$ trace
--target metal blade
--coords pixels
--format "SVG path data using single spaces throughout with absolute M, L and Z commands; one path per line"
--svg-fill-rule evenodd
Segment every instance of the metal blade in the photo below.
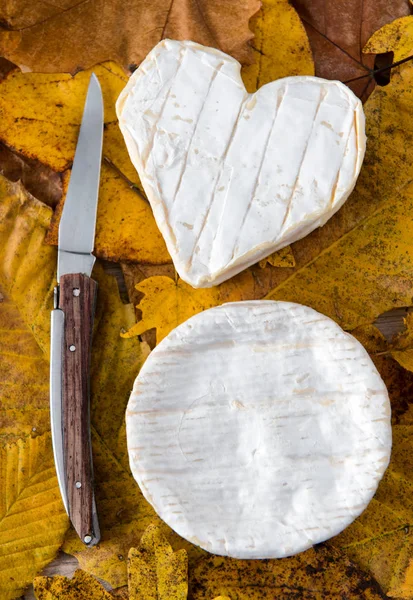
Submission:
M 58 309 L 51 312 L 51 333 L 50 376 L 50 406 L 51 428 L 53 449 L 56 471 L 64 507 L 69 516 L 69 511 L 64 463 L 62 407 L 62 354 L 64 331 L 64 315 L 63 311 Z
M 94 244 L 97 207 L 101 162 L 103 133 L 103 101 L 100 84 L 96 76 L 92 74 L 90 79 L 74 161 L 68 190 L 60 222 L 58 246 L 58 282 L 62 275 L 70 273 L 83 273 L 90 276 L 96 258 L 92 255 Z

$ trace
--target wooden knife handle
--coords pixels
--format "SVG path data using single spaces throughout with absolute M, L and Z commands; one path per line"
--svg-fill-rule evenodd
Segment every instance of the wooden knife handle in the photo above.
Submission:
M 86 275 L 80 274 L 67 274 L 60 277 L 59 307 L 64 313 L 64 332 L 62 356 L 62 401 L 64 456 L 69 514 L 70 519 L 79 537 L 89 546 L 96 544 L 100 538 L 93 487 L 93 469 L 90 427 L 90 382 L 89 378 L 93 324 L 97 291 L 97 283 Z

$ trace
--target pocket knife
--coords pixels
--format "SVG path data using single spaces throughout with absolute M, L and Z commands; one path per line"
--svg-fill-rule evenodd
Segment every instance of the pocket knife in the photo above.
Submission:
M 51 425 L 53 448 L 58 481 L 64 505 L 72 524 L 80 538 L 88 547 L 99 543 L 100 535 L 93 484 L 93 469 L 90 424 L 89 376 L 93 325 L 98 284 L 91 277 L 95 258 L 93 254 L 103 138 L 103 101 L 100 85 L 96 75 L 91 75 L 67 194 L 59 226 L 58 243 L 57 284 L 54 291 L 54 309 L 51 314 L 51 350 L 50 395 Z

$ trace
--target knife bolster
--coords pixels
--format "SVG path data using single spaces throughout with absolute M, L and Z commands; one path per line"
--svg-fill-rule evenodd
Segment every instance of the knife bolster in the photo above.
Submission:
M 100 538 L 93 487 L 93 469 L 90 427 L 90 365 L 93 325 L 98 284 L 86 275 L 80 274 L 67 274 L 60 277 L 59 307 L 64 313 L 64 332 L 62 354 L 62 402 L 64 457 L 66 485 L 70 519 L 80 538 L 89 546 L 96 544 Z

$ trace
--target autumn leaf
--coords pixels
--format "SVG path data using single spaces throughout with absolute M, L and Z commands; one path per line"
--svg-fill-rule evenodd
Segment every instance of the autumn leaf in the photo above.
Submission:
M 79 569 L 74 574 L 73 578 L 70 579 L 64 576 L 47 577 L 43 576 L 35 578 L 33 583 L 35 595 L 38 600 L 112 600 L 113 596 L 103 588 L 103 586 L 92 576 L 86 572 Z
M 410 535 L 410 531 L 413 525 L 413 476 L 411 468 L 411 457 L 413 449 L 413 425 L 401 425 L 393 426 L 393 446 L 390 464 L 372 501 L 363 514 L 338 536 L 330 540 L 329 544 L 343 549 L 352 560 L 373 575 L 390 597 L 409 599 L 413 596 L 413 565 L 411 559 L 413 555 L 413 542 Z
M 98 546 L 90 550 L 79 539 L 71 528 L 64 543 L 65 551 L 76 555 L 81 566 L 117 587 L 127 583 L 126 558 L 129 548 L 137 544 L 144 530 L 152 521 L 158 522 L 169 539 L 173 540 L 176 547 L 186 547 L 191 557 L 203 556 L 203 552 L 177 536 L 157 517 L 152 508 L 144 499 L 129 470 L 124 422 L 125 409 L 133 383 L 147 352 L 137 339 L 123 340 L 119 333 L 134 323 L 133 305 L 124 305 L 120 300 L 115 279 L 103 273 L 97 264 L 92 274 L 99 284 L 98 297 L 92 353 L 91 380 L 91 416 L 96 496 L 102 539 Z M 44 237 L 51 220 L 51 210 L 26 193 L 20 185 L 0 180 L 0 189 L 3 193 L 0 209 L 0 281 L 21 316 L 21 320 L 32 333 L 47 359 L 49 355 L 50 313 L 56 276 L 57 249 L 44 245 Z M 5 420 L 6 426 L 20 410 L 22 431 L 28 429 L 33 411 L 25 398 L 16 398 L 16 406 Z M 43 386 L 45 382 L 45 366 L 43 362 L 37 374 L 41 378 L 32 383 Z M 45 426 L 45 412 L 40 423 Z
M 413 314 L 409 313 L 405 319 L 405 324 L 406 330 L 399 334 L 392 342 L 390 351 L 392 356 L 401 366 L 410 371 L 413 371 Z
M 293 267 L 296 265 L 293 253 L 291 247 L 287 246 L 276 252 L 267 257 L 259 262 L 259 266 L 264 269 L 268 264 L 274 267 Z
M 75 77 L 66 74 L 52 75 L 12 72 L 0 83 L 0 141 L 27 159 L 36 160 L 53 172 L 63 174 L 63 191 L 66 192 L 80 125 L 88 82 L 91 74 L 91 70 L 78 73 Z M 117 172 L 104 163 L 102 167 L 97 218 L 95 248 L 97 256 L 112 260 L 126 259 L 159 264 L 170 261 L 163 239 L 157 228 L 149 206 L 140 196 L 133 191 Z M 117 122 L 115 112 L 115 102 L 127 79 L 120 67 L 112 63 L 96 66 L 93 70 L 101 83 L 105 106 L 105 128 L 103 152 L 124 174 L 138 183 L 137 175 L 129 159 Z M 62 201 L 56 212 L 49 241 L 56 244 L 60 214 L 63 206 Z
M 262 8 L 257 15 L 251 20 L 251 28 L 254 34 L 254 39 L 252 45 L 255 60 L 252 64 L 243 68 L 241 72 L 244 83 L 248 92 L 253 93 L 263 85 L 286 76 L 305 75 L 314 75 L 313 59 L 308 39 L 302 23 L 297 13 L 287 0 L 263 0 Z
M 130 600 L 186 600 L 188 591 L 188 558 L 185 550 L 180 550 L 175 553 L 159 528 L 151 524 L 145 531 L 141 539 L 139 548 L 131 548 L 128 555 L 128 584 Z
M 52 207 L 56 206 L 62 196 L 62 183 L 60 175 L 38 161 L 20 156 L 11 150 L 1 142 L 0 144 L 0 174 L 14 182 L 21 181 L 27 191 L 28 191 L 38 199 Z
M 46 434 L 41 436 L 20 438 L 10 444 L 2 444 L 0 448 L 0 472 L 1 476 L 0 509 L 0 588 L 3 600 L 15 598 L 21 595 L 38 571 L 54 558 L 61 544 L 68 525 L 68 519 L 62 503 L 54 466 L 50 435 Z
M 192 573 L 190 569 L 190 588 L 194 600 L 208 600 L 214 596 L 222 595 L 239 600 L 272 600 L 276 598 L 291 600 L 298 598 L 308 600 L 358 600 L 362 599 L 377 600 L 386 598 L 373 578 L 360 570 L 340 551 L 320 545 L 315 548 L 293 557 L 279 560 L 239 560 L 216 556 L 212 556 L 199 561 Z
M 409 0 L 395 0 L 391 2 L 384 0 L 355 0 L 351 2 L 338 3 L 321 0 L 293 0 L 293 4 L 299 13 L 308 34 L 314 56 L 316 71 L 316 75 L 328 79 L 336 79 L 344 82 L 360 77 L 364 78 L 349 83 L 349 86 L 364 102 L 376 86 L 371 74 L 374 67 L 375 57 L 372 49 L 369 55 L 363 54 L 363 48 L 372 34 L 386 24 L 399 17 L 409 15 L 411 11 Z
M 97 63 L 107 60 L 114 60 L 129 69 L 140 63 L 149 51 L 163 38 L 180 39 L 189 39 L 208 46 L 216 47 L 232 55 L 242 62 L 251 62 L 251 51 L 248 43 L 252 36 L 248 26 L 250 17 L 260 9 L 259 0 L 249 0 L 241 3 L 229 0 L 223 3 L 218 0 L 183 1 L 169 2 L 169 6 L 160 0 L 147 4 L 134 0 L 129 1 L 126 11 L 124 4 L 119 1 L 99 0 L 93 3 L 72 1 L 62 6 L 35 0 L 29 4 L 24 0 L 17 0 L 12 3 L 2 4 L 0 10 L 0 53 L 23 69 L 45 73 L 58 72 L 75 72 L 81 68 L 88 68 Z
M 405 124 L 405 115 L 411 112 L 413 105 L 413 63 L 407 62 L 394 69 L 390 85 L 376 89 L 365 106 L 367 133 L 369 140 L 365 161 L 355 190 L 341 211 L 337 220 L 321 230 L 318 238 L 323 243 L 315 249 L 310 235 L 300 246 L 292 245 L 299 269 L 268 294 L 267 298 L 296 301 L 306 304 L 333 318 L 347 331 L 364 324 L 373 322 L 378 315 L 391 308 L 409 305 L 413 294 L 413 247 L 411 243 L 413 210 L 413 134 Z M 396 61 L 405 57 L 408 52 L 413 53 L 413 34 L 401 35 L 401 30 L 413 31 L 413 17 L 406 17 L 387 26 L 370 40 L 367 50 L 385 51 L 393 49 Z M 306 263 L 299 263 L 304 250 L 307 254 Z M 316 255 L 309 263 L 312 251 Z
M 49 392 L 48 382 L 49 374 L 49 364 L 35 340 L 32 333 L 23 320 L 17 307 L 2 293 L 0 307 L 0 443 L 12 441 L 27 437 L 33 434 L 38 435 L 49 431 L 50 427 Z M 30 398 L 28 411 L 28 397 Z

